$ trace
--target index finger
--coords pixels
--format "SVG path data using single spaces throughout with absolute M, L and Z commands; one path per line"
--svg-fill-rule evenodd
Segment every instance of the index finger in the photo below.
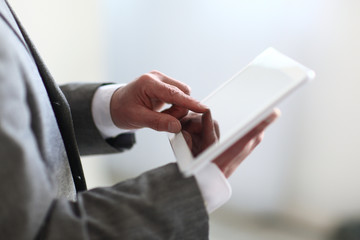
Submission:
M 186 94 L 178 88 L 172 85 L 161 82 L 155 81 L 152 86 L 151 88 L 152 90 L 148 92 L 148 96 L 156 98 L 162 101 L 170 104 L 174 104 L 198 113 L 203 113 L 205 112 L 209 109 L 203 104 Z

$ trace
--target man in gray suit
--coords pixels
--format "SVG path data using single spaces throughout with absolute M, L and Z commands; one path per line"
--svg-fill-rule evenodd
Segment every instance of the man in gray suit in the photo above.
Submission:
M 184 178 L 174 163 L 149 171 L 134 179 L 119 183 L 111 187 L 87 190 L 79 156 L 89 154 L 114 153 L 130 148 L 134 142 L 133 135 L 123 130 L 149 127 L 159 131 L 179 132 L 181 128 L 179 119 L 186 115 L 188 110 L 202 113 L 208 109 L 189 96 L 189 87 L 156 71 L 144 75 L 128 85 L 121 87 L 114 85 L 81 83 L 64 85 L 59 88 L 54 82 L 26 33 L 5 0 L 0 0 L 0 197 L 0 239 L 208 239 L 208 214 L 209 208 L 205 203 L 209 197 L 201 183 L 201 177 Z M 228 177 L 240 163 L 260 141 L 264 129 L 278 116 L 274 112 L 269 118 L 240 140 L 216 162 L 217 168 Z M 171 108 L 161 113 L 157 111 L 165 102 L 173 104 Z

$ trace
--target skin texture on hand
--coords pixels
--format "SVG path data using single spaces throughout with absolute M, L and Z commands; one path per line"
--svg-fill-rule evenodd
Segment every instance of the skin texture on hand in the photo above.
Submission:
M 240 164 L 255 148 L 259 144 L 263 138 L 265 129 L 280 116 L 280 111 L 276 108 L 269 116 L 250 131 L 243 137 L 236 142 L 222 154 L 212 161 L 217 165 L 227 178 L 235 171 Z M 191 113 L 184 117 L 181 121 L 183 127 L 182 132 L 185 139 L 194 156 L 195 157 L 211 145 L 219 141 L 220 134 L 218 122 L 212 119 L 210 110 L 202 114 Z
M 116 90 L 111 99 L 110 108 L 111 117 L 116 126 L 123 129 L 136 129 L 148 127 L 158 131 L 165 131 L 175 133 L 180 132 L 181 126 L 179 119 L 187 115 L 189 110 L 200 113 L 207 111 L 207 107 L 203 105 L 198 101 L 189 96 L 191 90 L 188 86 L 157 71 L 153 71 L 142 76 L 125 86 Z M 171 105 L 171 107 L 160 112 L 159 111 L 166 103 Z

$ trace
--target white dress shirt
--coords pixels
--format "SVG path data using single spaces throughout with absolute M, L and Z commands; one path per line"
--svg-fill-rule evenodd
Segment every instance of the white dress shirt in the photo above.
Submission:
M 231 187 L 226 178 L 216 164 L 211 163 L 196 173 L 195 176 L 204 200 L 208 213 L 212 212 L 230 199 L 231 195 Z M 104 138 L 113 137 L 125 132 L 130 132 L 126 130 L 116 127 L 112 120 L 110 112 L 110 101 L 114 91 L 120 87 L 122 87 L 126 84 L 112 84 L 110 85 L 105 85 L 98 88 L 94 95 L 92 103 L 92 114 L 96 126 Z

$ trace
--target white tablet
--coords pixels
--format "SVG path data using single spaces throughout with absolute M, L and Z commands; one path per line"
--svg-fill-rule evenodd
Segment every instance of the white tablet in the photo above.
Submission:
M 195 157 L 188 146 L 182 133 L 174 134 L 169 134 L 169 139 L 180 169 L 185 176 L 190 176 L 199 170 L 218 156 L 270 114 L 275 106 L 282 100 L 297 89 L 302 85 L 315 77 L 315 73 L 311 70 L 302 65 L 272 48 L 268 48 L 253 60 L 249 65 L 223 84 L 201 102 L 210 108 L 212 118 L 217 122 L 220 133 L 220 138 L 216 143 L 212 144 Z

